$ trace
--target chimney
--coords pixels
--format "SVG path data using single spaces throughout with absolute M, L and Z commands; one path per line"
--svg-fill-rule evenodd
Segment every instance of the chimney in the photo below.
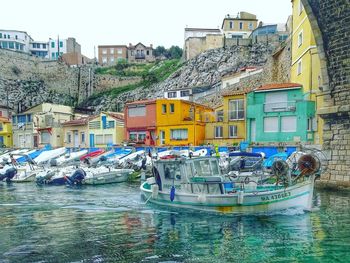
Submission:
M 132 47 L 132 45 L 133 44 L 129 43 L 129 47 Z
M 150 48 L 153 48 L 153 44 L 150 44 Z

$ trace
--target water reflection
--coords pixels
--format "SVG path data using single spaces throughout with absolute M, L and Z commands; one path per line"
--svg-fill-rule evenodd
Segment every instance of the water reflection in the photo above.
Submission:
M 78 189 L 72 189 L 64 187 L 51 187 L 41 188 L 31 185 L 1 186 L 0 191 L 0 213 L 1 217 L 0 238 L 0 262 L 137 262 L 162 262 L 166 261 L 187 262 L 262 262 L 336 261 L 343 262 L 349 257 L 348 246 L 350 242 L 350 207 L 349 194 L 343 193 L 317 192 L 314 200 L 319 209 L 312 213 L 306 213 L 296 210 L 290 210 L 276 215 L 244 216 L 227 216 L 179 210 L 168 210 L 150 206 L 144 206 L 139 196 L 138 185 L 122 184 L 103 187 L 90 187 Z

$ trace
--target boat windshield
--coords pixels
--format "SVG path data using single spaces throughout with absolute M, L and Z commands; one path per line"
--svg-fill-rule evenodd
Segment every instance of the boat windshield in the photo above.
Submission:
M 217 163 L 218 162 L 214 159 L 205 159 L 203 160 L 195 160 L 193 161 L 195 170 L 195 176 L 215 176 L 220 175 L 219 169 Z

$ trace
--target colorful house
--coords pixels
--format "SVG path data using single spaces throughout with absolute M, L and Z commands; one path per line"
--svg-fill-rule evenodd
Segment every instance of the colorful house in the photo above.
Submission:
M 292 0 L 293 11 L 292 38 L 292 53 L 291 76 L 291 82 L 301 83 L 302 87 L 302 92 L 305 94 L 304 97 L 315 102 L 316 110 L 320 109 L 323 105 L 323 96 L 320 96 L 322 92 L 322 85 L 323 85 L 319 55 L 317 49 L 315 38 L 312 31 L 310 22 L 305 11 L 301 0 Z M 311 129 L 315 132 L 314 143 L 317 144 L 322 144 L 323 128 L 323 119 L 316 115 L 310 122 Z
M 246 95 L 247 91 L 226 91 L 222 94 L 223 96 L 223 106 L 215 109 L 215 117 L 214 121 L 206 124 L 206 143 L 222 145 L 236 145 L 240 142 L 246 140 L 246 122 L 245 118 L 246 106 Z
M 12 125 L 8 118 L 2 117 L 0 117 L 0 147 L 12 147 L 13 143 L 12 138 Z
M 89 120 L 90 120 L 95 117 L 94 116 L 90 116 L 88 117 L 84 117 L 77 119 L 68 121 L 63 123 L 63 130 L 65 137 L 64 143 L 64 147 L 85 148 L 89 147 L 89 140 L 87 137 L 89 133 L 88 126 Z
M 156 117 L 157 139 L 157 145 L 171 145 L 173 146 L 200 145 L 204 143 L 205 135 L 205 124 L 213 113 L 213 109 L 190 101 L 182 100 L 156 99 Z
M 122 113 L 106 112 L 102 112 L 93 118 L 89 119 L 88 123 L 89 143 L 89 147 L 107 147 L 113 145 L 121 145 L 124 140 L 124 116 Z
M 129 143 L 144 144 L 142 145 L 152 146 L 156 145 L 156 100 L 145 100 L 141 101 L 137 101 L 126 104 L 124 113 L 125 119 L 125 138 Z
M 12 116 L 13 132 L 13 146 L 19 148 L 29 148 L 42 147 L 49 143 L 53 147 L 59 147 L 63 146 L 64 140 L 64 136 L 62 123 L 72 119 L 73 114 L 71 107 L 67 106 L 48 103 L 44 103 L 33 107 L 22 113 L 16 114 Z
M 312 129 L 312 120 L 315 116 L 315 102 L 307 99 L 304 94 L 302 85 L 294 83 L 284 83 L 280 84 L 269 84 L 258 88 L 247 94 L 247 140 L 250 142 L 308 142 L 313 142 L 314 138 L 314 132 Z

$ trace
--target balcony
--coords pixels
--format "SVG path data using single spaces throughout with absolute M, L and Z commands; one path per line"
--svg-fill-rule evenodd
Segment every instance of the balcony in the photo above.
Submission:
M 285 101 L 283 102 L 265 103 L 264 104 L 264 112 L 287 112 L 292 111 L 292 112 L 296 111 L 296 101 Z
M 135 59 L 145 59 L 145 55 L 143 54 L 136 54 L 135 57 Z

